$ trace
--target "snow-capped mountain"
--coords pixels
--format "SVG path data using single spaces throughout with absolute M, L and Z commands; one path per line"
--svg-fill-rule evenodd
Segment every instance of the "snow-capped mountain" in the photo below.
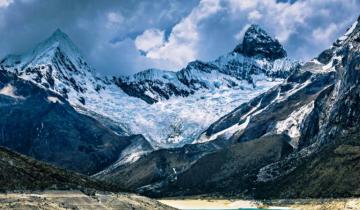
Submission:
M 145 134 L 147 138 L 162 142 L 162 145 L 172 145 L 180 146 L 186 143 L 191 143 L 209 124 L 244 102 L 267 90 L 271 87 L 278 84 L 298 67 L 298 63 L 286 58 L 286 53 L 277 40 L 273 39 L 257 26 L 253 24 L 245 34 L 243 42 L 246 46 L 252 45 L 256 51 L 251 53 L 239 51 L 239 46 L 233 51 L 210 62 L 195 61 L 190 63 L 184 68 L 177 72 L 154 69 L 147 70 L 128 77 L 120 77 L 114 82 L 127 94 L 141 99 L 151 105 L 142 107 L 140 112 L 146 109 L 148 113 L 158 113 L 151 116 L 155 119 L 146 118 L 151 126 L 149 133 Z M 138 125 L 143 124 L 143 120 L 139 121 L 141 117 L 134 119 Z M 270 55 L 272 51 L 275 55 Z
M 212 123 L 241 104 L 262 93 L 281 82 L 294 70 L 298 67 L 298 63 L 287 58 L 284 50 L 277 40 L 273 39 L 257 26 L 253 24 L 245 34 L 242 46 L 254 46 L 255 52 L 240 51 L 239 46 L 233 51 L 210 62 L 195 61 L 190 63 L 178 72 L 174 72 L 152 69 L 141 72 L 129 77 L 122 77 L 111 80 L 97 77 L 92 69 L 87 63 L 77 48 L 67 35 L 59 30 L 55 31 L 49 38 L 24 55 L 9 55 L 0 62 L 0 68 L 16 73 L 21 78 L 32 81 L 41 86 L 62 95 L 79 111 L 97 118 L 102 122 L 106 121 L 110 128 L 117 127 L 116 132 L 123 134 L 143 134 L 151 143 L 155 147 L 177 147 L 192 142 Z
M 3 69 L 14 72 L 21 78 L 32 81 L 61 95 L 73 102 L 78 103 L 85 104 L 86 102 L 83 94 L 89 91 L 99 91 L 103 86 L 102 81 L 94 75 L 93 71 L 82 56 L 76 46 L 67 35 L 58 29 L 49 37 L 49 38 L 39 44 L 32 50 L 22 55 L 10 55 L 4 58 L 0 63 Z
M 241 87 L 244 81 L 256 87 L 258 80 L 273 80 L 286 78 L 297 63 L 286 58 L 286 53 L 280 44 L 276 39 L 272 39 L 263 29 L 256 25 L 251 25 L 244 35 L 243 42 L 236 47 L 233 51 L 210 62 L 195 61 L 190 63 L 183 69 L 177 72 L 173 72 L 154 69 L 147 70 L 128 77 L 120 77 L 115 83 L 127 93 L 132 96 L 138 97 L 151 104 L 163 100 L 178 96 L 186 97 L 193 94 L 197 91 L 203 89 L 217 89 Z

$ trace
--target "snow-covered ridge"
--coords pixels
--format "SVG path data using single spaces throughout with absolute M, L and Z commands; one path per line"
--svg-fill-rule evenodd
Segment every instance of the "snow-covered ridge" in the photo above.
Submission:
M 213 61 L 208 62 L 196 61 L 190 63 L 184 68 L 177 72 L 172 72 L 154 69 L 150 69 L 136 74 L 132 76 L 122 77 L 117 80 L 116 84 L 128 94 L 142 99 L 148 103 L 153 103 L 179 96 L 186 97 L 193 94 L 201 89 L 215 89 L 240 87 L 241 83 L 245 81 L 252 85 L 256 88 L 257 84 L 257 80 L 274 80 L 286 78 L 300 63 L 287 58 L 283 58 L 270 61 L 264 58 L 254 58 L 245 56 L 235 52 L 231 52 Z
M 256 87 L 256 81 L 254 81 L 254 77 L 266 79 L 262 76 L 264 76 L 268 79 L 284 79 L 300 64 L 286 57 L 286 52 L 278 41 L 272 38 L 262 29 L 256 25 L 252 25 L 246 32 L 242 43 L 237 46 L 235 50 L 212 61 L 208 62 L 198 61 L 198 60 L 191 62 L 184 68 L 176 72 L 162 71 L 164 70 L 149 69 L 127 77 L 121 77 L 116 80 L 116 84 L 129 95 L 140 98 L 150 104 L 180 96 L 185 97 L 193 94 L 200 89 L 213 89 L 225 87 L 238 87 L 240 81 L 246 81 Z
M 350 34 L 354 32 L 355 29 L 358 24 L 358 21 L 355 21 L 352 25 L 346 32 L 344 35 L 339 38 L 338 37 L 338 41 L 340 44 L 349 37 Z
M 143 134 L 155 148 L 162 147 L 177 147 L 192 142 L 212 123 L 241 104 L 262 93 L 281 82 L 299 64 L 284 57 L 274 60 L 258 57 L 253 58 L 237 52 L 231 52 L 211 62 L 193 61 L 178 72 L 152 69 L 141 72 L 129 77 L 123 77 L 112 80 L 97 77 L 92 69 L 87 63 L 77 48 L 67 35 L 57 29 L 52 36 L 24 55 L 7 56 L 0 64 L 0 68 L 16 73 L 21 78 L 29 80 L 64 96 L 76 108 L 83 113 L 95 116 L 104 116 L 126 130 L 130 134 Z
M 199 138 L 196 142 L 205 142 L 217 139 L 222 139 L 236 141 L 245 141 L 255 139 L 265 135 L 285 134 L 291 138 L 290 143 L 294 148 L 298 148 L 302 127 L 306 119 L 310 114 L 314 107 L 314 99 L 320 92 L 328 87 L 334 80 L 335 71 L 331 70 L 333 67 L 329 67 L 323 71 L 313 70 L 316 69 L 322 69 L 328 65 L 320 64 L 314 65 L 307 63 L 294 73 L 285 81 L 246 103 L 243 104 L 211 125 Z
M 353 48 L 354 43 L 359 42 L 360 40 L 360 15 L 358 19 L 358 20 L 354 22 L 351 26 L 344 34 L 344 35 L 337 39 L 330 48 L 324 51 L 316 58 L 315 57 L 315 62 L 319 62 L 323 64 L 328 64 L 323 68 L 328 70 L 330 66 L 335 66 L 336 62 L 342 61 L 341 60 L 344 54 L 341 50 L 345 50 L 345 48 L 349 48 L 349 49 Z

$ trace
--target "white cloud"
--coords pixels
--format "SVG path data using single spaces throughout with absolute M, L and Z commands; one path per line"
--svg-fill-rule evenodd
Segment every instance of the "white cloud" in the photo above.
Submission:
M 181 67 L 186 63 L 197 58 L 198 54 L 198 48 L 197 44 L 199 40 L 198 26 L 200 22 L 221 10 L 220 0 L 202 0 L 197 7 L 194 8 L 190 14 L 173 27 L 171 32 L 167 41 L 160 45 L 156 47 L 152 46 L 151 50 L 148 50 L 147 57 L 153 59 L 162 59 L 167 60 L 173 64 L 173 68 L 177 68 Z M 140 40 L 142 40 L 141 38 L 144 34 L 140 35 Z
M 138 36 L 135 40 L 135 44 L 136 48 L 145 52 L 148 52 L 156 48 L 157 48 L 161 47 L 164 43 L 164 31 L 161 31 L 157 29 L 149 29 L 145 31 L 144 32 L 144 33 Z
M 337 31 L 337 25 L 333 23 L 332 23 L 326 28 L 322 28 L 320 27 L 315 29 L 312 33 L 312 38 L 319 42 L 323 42 L 327 43 L 327 42 L 331 41 L 331 38 L 333 34 Z M 333 39 L 332 41 L 334 41 Z
M 292 4 L 288 3 L 280 3 L 275 0 L 251 0 L 251 3 L 247 1 L 238 1 L 234 0 L 229 2 L 228 6 L 233 9 L 231 9 L 231 15 L 236 16 L 242 13 L 248 14 L 247 17 L 250 22 L 256 22 L 262 19 L 261 23 L 266 26 L 274 26 L 277 38 L 282 42 L 286 42 L 292 33 L 294 33 L 297 27 L 294 27 L 298 24 L 303 24 L 305 19 L 310 13 L 311 8 L 306 1 L 298 1 Z M 248 10 L 256 8 L 256 10 Z
M 266 29 L 273 36 L 274 36 L 284 45 L 291 48 L 288 54 L 298 56 L 302 56 L 304 60 L 312 56 L 310 53 L 319 53 L 314 50 L 320 51 L 325 48 L 333 41 L 346 24 L 349 24 L 348 18 L 336 18 L 332 21 L 328 14 L 333 14 L 346 11 L 355 11 L 360 6 L 357 0 L 349 0 L 348 4 L 343 4 L 342 0 L 333 0 L 326 2 L 319 0 L 299 0 L 293 3 L 285 2 L 280 2 L 274 0 L 201 0 L 198 6 L 193 9 L 191 13 L 180 21 L 173 27 L 167 40 L 165 40 L 163 29 L 149 29 L 135 39 L 135 44 L 137 49 L 147 52 L 146 57 L 154 61 L 165 61 L 166 65 L 170 65 L 174 70 L 184 66 L 189 62 L 196 59 L 212 59 L 233 49 L 241 41 L 246 30 L 253 23 L 258 24 Z M 340 4 L 342 8 L 337 8 Z M 225 47 L 229 49 L 222 49 Z
M 262 18 L 262 14 L 257 10 L 253 10 L 255 11 L 250 12 L 248 16 L 249 21 L 254 21 L 258 20 Z
M 14 0 L 0 0 L 0 10 L 2 8 L 6 8 L 7 7 L 14 2 L 12 1 Z
M 241 42 L 243 38 L 246 31 L 250 26 L 250 24 L 246 24 L 239 32 L 234 35 L 236 36 L 234 36 L 236 40 L 240 42 L 240 40 Z
M 124 17 L 119 13 L 114 12 L 111 12 L 107 13 L 107 22 L 106 26 L 107 28 L 111 28 L 115 26 L 117 26 L 122 23 L 123 23 L 124 19 Z
M 230 5 L 232 5 L 233 6 L 229 8 L 233 10 L 233 11 L 240 10 L 245 10 L 252 9 L 256 8 L 259 1 L 255 0 L 229 0 Z
M 108 20 L 113 23 L 121 23 L 123 20 L 124 19 L 121 14 L 113 12 L 109 12 L 111 13 L 108 13 Z
M 187 62 L 197 59 L 207 61 L 231 51 L 240 42 L 247 27 L 253 23 L 260 25 L 273 36 L 277 37 L 292 58 L 308 59 L 314 56 L 326 48 L 349 27 L 359 14 L 360 8 L 360 0 L 328 0 L 298 0 L 292 4 L 275 0 L 177 0 L 173 1 L 163 0 L 149 1 L 145 0 L 133 1 L 110 1 L 102 2 L 94 0 L 83 1 L 63 0 L 42 1 L 34 0 L 0 0 L 0 58 L 9 53 L 24 52 L 53 31 L 54 27 L 59 27 L 66 31 L 83 52 L 90 62 L 98 71 L 111 75 L 135 73 L 148 68 L 178 69 L 185 66 Z M 147 52 L 144 57 L 139 50 Z M 54 12 L 62 15 L 54 16 Z M 337 29 L 330 24 L 335 24 Z

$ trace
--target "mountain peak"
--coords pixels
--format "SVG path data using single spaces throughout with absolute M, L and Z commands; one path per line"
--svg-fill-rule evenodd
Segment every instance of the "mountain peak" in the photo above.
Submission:
M 50 37 L 55 38 L 68 38 L 68 37 L 61 29 L 57 28 L 52 34 Z
M 88 90 L 96 90 L 94 85 L 96 79 L 91 68 L 87 63 L 77 47 L 68 35 L 67 35 L 59 29 L 57 29 L 46 39 L 24 54 L 18 55 L 10 55 L 8 56 L 0 62 L 0 67 L 9 71 L 15 72 L 18 76 L 24 79 L 33 81 L 60 94 L 65 97 L 73 94 L 73 99 L 77 98 L 80 103 L 84 104 L 85 102 L 81 95 Z
M 253 57 L 258 57 L 265 58 L 269 60 L 275 60 L 281 58 L 283 58 L 287 56 L 286 52 L 281 45 L 277 39 L 273 39 L 267 32 L 258 25 L 252 24 L 246 31 L 244 35 L 243 42 L 237 46 L 234 50 L 234 52 L 242 54 L 246 56 Z
M 267 32 L 263 29 L 257 24 L 251 24 L 249 28 L 248 28 L 246 32 L 255 32 L 261 34 L 266 34 L 264 35 L 268 36 Z
M 74 55 L 75 55 L 75 57 L 81 56 L 77 47 L 73 42 L 68 35 L 58 28 L 51 34 L 51 36 L 37 46 L 35 50 L 36 51 L 39 53 L 39 51 L 44 51 L 42 50 L 48 51 L 46 50 L 50 47 L 57 47 L 61 49 L 64 53 Z

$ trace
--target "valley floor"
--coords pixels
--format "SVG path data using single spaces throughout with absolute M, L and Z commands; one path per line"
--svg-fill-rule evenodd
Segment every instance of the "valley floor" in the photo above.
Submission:
M 93 195 L 87 195 L 78 191 L 47 191 L 43 192 L 4 193 L 0 194 L 0 209 L 42 210 L 63 210 L 67 209 L 90 210 L 105 210 L 109 209 L 130 210 L 167 210 L 174 209 L 170 207 L 148 198 L 131 194 L 127 194 L 123 193 L 119 194 L 111 194 L 97 193 Z
M 275 200 L 267 201 L 245 200 L 235 200 L 237 199 L 229 200 L 223 199 L 185 198 L 186 199 L 181 198 L 177 199 L 170 199 L 158 200 L 162 203 L 179 209 L 203 210 L 210 209 L 232 210 L 243 209 L 274 209 L 278 210 L 282 209 L 297 210 L 355 210 L 360 209 L 360 198 L 344 199 L 297 199 Z

